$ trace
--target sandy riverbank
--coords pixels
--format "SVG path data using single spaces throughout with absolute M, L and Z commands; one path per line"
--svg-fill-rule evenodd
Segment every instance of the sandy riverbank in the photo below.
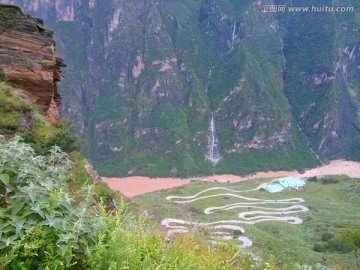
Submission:
M 259 172 L 248 176 L 226 175 L 216 175 L 204 177 L 194 177 L 186 179 L 176 178 L 153 178 L 138 176 L 134 176 L 118 178 L 112 178 L 102 177 L 103 181 L 107 183 L 112 189 L 117 190 L 129 198 L 146 193 L 153 192 L 158 190 L 170 188 L 187 184 L 194 179 L 204 181 L 233 182 L 237 182 L 261 178 L 271 178 L 287 176 L 309 177 L 313 176 L 345 174 L 351 177 L 360 178 L 360 162 L 347 161 L 343 160 L 335 160 L 327 165 L 307 170 L 302 174 L 296 171 L 279 171 Z

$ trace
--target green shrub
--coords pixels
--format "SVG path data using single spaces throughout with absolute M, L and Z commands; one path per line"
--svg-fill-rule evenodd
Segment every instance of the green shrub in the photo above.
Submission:
M 323 177 L 321 180 L 322 184 L 325 185 L 331 184 L 335 184 L 339 183 L 339 179 L 338 179 L 331 177 Z
M 55 244 L 57 240 L 55 232 L 49 233 L 42 229 L 41 226 L 38 226 L 28 230 L 23 237 L 12 247 L 11 251 L 7 254 L 8 262 L 5 264 L 7 269 L 46 269 L 47 266 L 51 269 L 63 269 L 65 266 L 63 261 L 56 252 L 57 248 Z M 1 258 L 0 260 L 0 266 L 2 265 Z
M 318 180 L 318 179 L 315 175 L 314 177 L 310 177 L 306 180 L 312 182 L 317 182 Z
M 356 263 L 358 269 L 360 266 L 360 259 L 358 254 L 360 250 L 360 231 L 359 227 L 354 229 L 345 229 L 341 231 L 341 243 L 346 247 L 349 252 L 352 251 L 354 254 Z
M 116 198 L 117 194 L 116 192 L 111 189 L 110 189 L 108 185 L 104 183 L 98 183 L 100 184 L 96 184 L 94 188 L 95 194 L 95 198 L 96 198 L 100 201 L 113 200 Z
M 327 251 L 331 252 L 348 253 L 349 251 L 349 250 L 346 246 L 346 245 L 342 243 L 340 237 L 333 237 L 335 238 L 331 238 L 327 243 L 328 243 L 328 249 Z
M 318 242 L 314 244 L 313 249 L 314 251 L 319 252 L 344 253 L 350 252 L 346 246 L 341 240 L 342 239 L 338 236 L 340 235 L 335 235 L 332 233 L 326 231 L 321 234 L 321 241 L 323 242 Z
M 2 268 L 9 269 L 43 269 L 46 265 L 50 269 L 59 269 L 58 266 L 66 266 L 75 265 L 79 267 L 87 262 L 92 251 L 96 248 L 97 234 L 103 227 L 102 217 L 93 212 L 89 207 L 93 204 L 92 187 L 84 186 L 77 196 L 76 207 L 74 204 L 75 200 L 70 194 L 67 183 L 71 178 L 69 171 L 72 165 L 67 155 L 58 147 L 51 148 L 48 156 L 37 156 L 32 148 L 23 142 L 20 137 L 15 137 L 9 141 L 0 136 L 0 227 L 0 244 Z M 40 254 L 36 261 L 32 259 L 36 254 Z M 56 267 L 50 263 L 57 261 Z
M 321 240 L 323 241 L 327 241 L 331 239 L 334 235 L 332 233 L 328 232 L 324 232 L 321 236 Z
M 324 243 L 320 242 L 316 243 L 315 243 L 313 247 L 313 250 L 317 252 L 324 252 L 326 251 L 326 247 Z
M 25 143 L 29 144 L 34 150 L 36 154 L 40 155 L 44 155 L 47 153 L 48 149 L 46 145 L 46 141 L 42 138 L 37 136 L 34 132 L 28 131 L 30 132 L 28 132 L 21 134 L 23 139 Z
M 67 153 L 74 151 L 80 150 L 80 146 L 78 138 L 75 134 L 71 128 L 69 123 L 67 122 L 63 122 L 57 125 L 57 130 L 53 136 L 51 137 L 47 143 L 47 147 L 57 146 Z
M 40 155 L 44 155 L 48 152 L 51 147 L 56 146 L 60 147 L 64 152 L 69 153 L 73 151 L 78 151 L 80 148 L 80 144 L 78 138 L 72 130 L 68 122 L 63 122 L 58 124 L 54 126 L 51 126 L 43 120 L 35 120 L 34 130 L 30 130 L 22 133 L 19 133 L 23 138 L 26 143 L 30 144 L 35 151 L 35 153 Z
M 73 161 L 73 167 L 71 168 L 71 172 L 73 176 L 73 180 L 78 183 L 85 183 L 89 181 L 89 178 L 87 172 L 85 168 L 85 164 L 84 159 L 80 152 L 76 151 L 74 151 L 70 153 L 69 154 L 71 161 Z

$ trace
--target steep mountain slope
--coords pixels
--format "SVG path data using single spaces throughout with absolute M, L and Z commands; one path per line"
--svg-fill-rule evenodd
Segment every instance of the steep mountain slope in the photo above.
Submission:
M 280 23 L 284 33 L 284 51 L 286 62 L 284 73 L 285 88 L 294 116 L 307 136 L 313 149 L 324 159 L 348 157 L 359 160 L 360 156 L 360 90 L 359 85 L 360 71 L 359 67 L 360 57 L 360 36 L 359 32 L 360 26 L 360 20 L 359 15 L 360 5 L 358 1 L 317 1 L 315 6 L 350 7 L 354 8 L 354 12 L 333 13 L 329 12 L 307 13 L 287 13 L 279 17 Z M 314 1 L 292 1 L 294 6 L 309 6 L 314 5 Z
M 217 173 L 247 173 L 257 170 L 302 168 L 319 164 L 317 153 L 323 160 L 340 157 L 357 158 L 360 151 L 358 65 L 359 24 L 357 12 L 344 14 L 324 13 L 261 13 L 263 5 L 274 4 L 269 1 L 206 0 L 162 1 L 97 0 L 47 1 L 10 0 L 6 2 L 21 5 L 28 11 L 44 18 L 56 31 L 59 50 L 69 66 L 65 75 L 62 112 L 73 121 L 75 127 L 84 139 L 84 150 L 102 175 L 144 174 L 149 175 L 187 175 Z M 307 3 L 292 1 L 293 5 L 312 5 L 311 0 Z M 339 0 L 333 5 L 346 5 Z M 276 3 L 289 5 L 283 0 Z

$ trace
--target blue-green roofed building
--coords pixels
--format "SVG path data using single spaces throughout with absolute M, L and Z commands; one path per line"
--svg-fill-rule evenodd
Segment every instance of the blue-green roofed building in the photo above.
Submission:
M 302 188 L 305 186 L 306 182 L 300 178 L 292 177 L 285 177 L 283 178 L 278 178 L 264 185 L 263 188 L 271 193 L 278 192 L 282 191 L 286 189 L 295 189 L 297 190 Z

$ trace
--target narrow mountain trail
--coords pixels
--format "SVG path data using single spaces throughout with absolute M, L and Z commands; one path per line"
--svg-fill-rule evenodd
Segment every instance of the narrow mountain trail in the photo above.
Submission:
M 302 219 L 293 214 L 310 211 L 307 207 L 299 203 L 306 202 L 301 198 L 295 198 L 275 200 L 268 200 L 242 196 L 234 193 L 243 193 L 260 189 L 261 184 L 258 188 L 247 190 L 235 190 L 218 187 L 206 189 L 192 196 L 169 196 L 165 199 L 178 204 L 190 204 L 200 200 L 204 200 L 211 199 L 215 197 L 232 197 L 238 199 L 240 202 L 218 206 L 206 207 L 203 211 L 205 215 L 215 215 L 221 211 L 227 211 L 235 209 L 247 209 L 237 214 L 237 219 L 219 220 L 211 222 L 207 222 L 170 218 L 163 219 L 161 224 L 167 228 L 169 237 L 175 234 L 185 233 L 201 228 L 206 230 L 209 235 L 209 241 L 216 243 L 228 240 L 235 239 L 240 247 L 245 248 L 252 246 L 253 241 L 244 235 L 246 231 L 243 227 L 237 226 L 241 224 L 253 225 L 257 223 L 266 221 L 285 222 L 295 225 L 302 224 Z M 285 204 L 287 207 L 276 208 L 276 206 Z M 272 206 L 267 207 L 257 206 L 267 204 Z M 206 195 L 206 193 L 214 193 L 215 191 L 220 193 Z

